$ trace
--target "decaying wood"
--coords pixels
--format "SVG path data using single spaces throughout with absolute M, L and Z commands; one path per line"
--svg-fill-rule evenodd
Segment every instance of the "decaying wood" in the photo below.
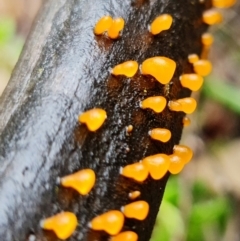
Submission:
M 145 221 L 125 220 L 124 230 L 134 230 L 139 234 L 139 241 L 149 241 L 168 176 L 156 182 L 149 178 L 142 184 L 118 175 L 120 167 L 136 162 L 149 155 L 160 153 L 172 154 L 173 145 L 179 143 L 181 137 L 183 113 L 170 112 L 167 107 L 160 115 L 150 110 L 141 110 L 138 101 L 153 95 L 164 95 L 168 100 L 188 96 L 191 92 L 182 88 L 178 79 L 180 74 L 193 71 L 187 60 L 188 54 L 201 52 L 201 34 L 207 30 L 201 19 L 203 10 L 208 7 L 208 3 L 202 3 L 198 0 L 145 0 L 48 0 L 41 10 L 8 86 L 0 100 L 0 241 L 26 241 L 31 233 L 35 235 L 36 240 L 57 240 L 53 233 L 42 231 L 39 225 L 40 220 L 64 210 L 76 213 L 79 221 L 79 226 L 74 234 L 69 240 L 107 240 L 108 236 L 105 232 L 96 232 L 89 229 L 87 224 L 92 218 L 109 210 L 118 209 L 129 202 L 128 193 L 135 190 L 141 190 L 141 200 L 146 200 L 150 206 L 150 213 Z M 149 76 L 143 76 L 139 73 L 131 79 L 111 76 L 108 70 L 117 64 L 129 60 L 135 60 L 141 63 L 147 58 L 154 56 L 166 56 L 177 61 L 177 70 L 170 85 L 164 86 Z M 60 187 L 56 182 L 57 178 L 74 172 L 83 168 L 91 168 L 96 172 L 97 178 L 96 185 L 88 196 L 81 196 L 73 190 Z M 109 14 L 115 17 L 123 17 L 126 22 L 122 37 L 115 41 L 102 36 L 96 37 L 93 33 L 93 27 L 99 18 Z M 102 128 L 94 133 L 90 133 L 84 125 L 78 124 L 77 118 L 80 113 L 94 107 L 100 107 L 106 110 L 108 117 Z M 174 19 L 173 28 L 153 37 L 147 29 L 149 23 L 161 13 L 170 13 Z M 149 129 L 163 126 L 171 130 L 172 138 L 168 143 L 164 144 L 151 140 L 148 135 Z M 132 124 L 134 128 L 130 136 L 126 135 L 126 126 Z

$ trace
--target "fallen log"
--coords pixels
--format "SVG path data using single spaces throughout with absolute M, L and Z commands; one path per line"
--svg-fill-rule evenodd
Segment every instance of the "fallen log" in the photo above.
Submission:
M 90 230 L 88 224 L 94 217 L 110 210 L 119 210 L 123 206 L 131 202 L 128 196 L 129 192 L 137 190 L 141 192 L 140 200 L 145 200 L 150 206 L 149 214 L 145 220 L 125 219 L 123 230 L 131 230 L 137 233 L 140 241 L 146 241 L 150 238 L 169 174 L 157 181 L 149 177 L 142 184 L 119 174 L 120 168 L 143 159 L 144 157 L 158 153 L 171 154 L 174 145 L 179 143 L 183 126 L 182 121 L 184 116 L 183 112 L 175 112 L 166 107 L 162 113 L 158 114 L 149 109 L 144 110 L 139 107 L 139 102 L 148 97 L 158 95 L 164 96 L 168 101 L 189 96 L 191 91 L 182 87 L 178 77 L 183 73 L 190 73 L 194 70 L 188 60 L 188 55 L 194 53 L 200 55 L 202 47 L 201 37 L 208 27 L 202 20 L 203 11 L 211 6 L 209 1 L 190 0 L 156 1 L 132 0 L 134 1 L 120 0 L 105 1 L 47 0 L 43 6 L 39 14 L 9 83 L 0 100 L 0 237 L 1 241 L 24 241 L 33 237 L 37 240 L 58 240 L 53 232 L 42 230 L 39 224 L 42 219 L 63 211 L 70 211 L 76 214 L 79 225 L 69 240 L 105 240 L 110 236 L 104 232 Z M 176 61 L 177 67 L 170 84 L 162 85 L 150 76 L 143 75 L 139 72 L 132 78 L 111 75 L 109 69 L 127 60 L 135 60 L 140 63 L 153 56 L 165 56 Z M 85 168 L 92 168 L 96 174 L 96 184 L 88 196 L 81 196 L 75 190 L 60 187 L 56 179 Z M 97 21 L 105 14 L 125 19 L 125 26 L 121 37 L 116 40 L 94 35 L 93 29 Z M 87 110 L 96 107 L 104 109 L 107 113 L 107 119 L 101 128 L 95 132 L 90 132 L 85 125 L 78 123 L 78 115 Z M 148 30 L 148 25 L 161 13 L 170 13 L 174 19 L 171 29 L 154 36 Z M 163 143 L 149 139 L 148 131 L 157 127 L 163 127 L 171 130 L 172 136 L 170 141 Z M 132 132 L 127 136 L 125 128 L 130 125 L 134 126 Z

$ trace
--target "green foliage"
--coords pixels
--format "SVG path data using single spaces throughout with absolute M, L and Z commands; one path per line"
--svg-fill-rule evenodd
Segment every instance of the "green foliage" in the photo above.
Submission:
M 237 113 L 240 114 L 240 101 L 239 88 L 231 85 L 219 79 L 217 81 L 214 77 L 210 76 L 212 77 L 207 78 L 204 84 L 203 89 L 203 94 L 205 94 L 207 98 L 213 99 Z
M 4 70 L 9 72 L 10 73 L 16 62 L 22 49 L 23 43 L 23 38 L 19 36 L 15 36 L 16 30 L 16 26 L 14 21 L 12 18 L 4 17 L 5 18 L 0 18 L 0 69 L 4 69 Z
M 213 191 L 204 184 L 200 182 L 195 182 L 189 192 L 193 195 L 189 201 L 188 194 L 183 196 L 184 191 L 179 184 L 179 178 L 175 177 L 171 177 L 166 188 L 164 199 L 162 203 L 161 208 L 152 237 L 151 241 L 171 241 L 175 240 L 180 241 L 194 241 L 199 240 L 204 241 L 221 240 L 221 238 L 224 233 L 228 218 L 231 214 L 230 204 L 226 197 L 217 196 Z
M 0 45 L 4 45 L 5 44 L 12 39 L 15 33 L 15 23 L 13 19 L 12 18 L 4 17 L 5 18 L 0 18 Z

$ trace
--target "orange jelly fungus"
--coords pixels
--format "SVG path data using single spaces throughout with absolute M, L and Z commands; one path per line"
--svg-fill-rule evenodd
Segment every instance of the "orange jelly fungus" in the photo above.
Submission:
M 214 41 L 214 36 L 213 38 L 212 34 L 208 33 L 204 33 L 201 38 L 202 42 L 203 45 L 207 47 L 211 46 L 212 45 Z
M 203 20 L 206 24 L 211 25 L 218 24 L 216 23 L 221 23 L 222 21 L 222 17 L 221 13 L 214 9 L 212 9 L 204 11 L 203 16 Z
M 168 106 L 171 111 L 182 111 L 182 105 L 178 102 L 174 100 L 168 102 Z
M 117 18 L 113 20 L 112 24 L 108 30 L 108 34 L 109 38 L 113 39 L 117 39 L 120 35 L 120 33 L 123 29 L 124 27 L 124 23 L 125 23 L 123 18 Z
M 148 108 L 153 110 L 154 112 L 159 113 L 163 111 L 166 106 L 166 98 L 162 96 L 156 96 L 152 97 L 149 97 L 142 101 L 140 105 L 141 108 L 144 109 Z
M 236 0 L 212 0 L 212 3 L 214 7 L 223 8 L 227 8 L 233 6 L 236 2 Z
M 175 72 L 176 68 L 176 62 L 171 59 L 166 57 L 157 56 L 155 57 L 149 58 L 145 60 L 142 64 L 141 69 L 142 74 L 145 75 L 150 75 L 152 76 L 158 81 L 162 84 L 166 84 L 169 83 L 173 76 Z
M 131 178 L 137 181 L 141 182 L 147 179 L 149 173 L 148 172 L 148 168 L 147 170 L 146 166 L 139 162 L 137 163 L 131 164 L 124 167 L 120 169 L 120 174 L 126 177 Z
M 190 125 L 191 124 L 191 120 L 187 117 L 185 116 L 183 119 L 183 126 L 186 127 Z
M 203 77 L 197 74 L 184 74 L 180 76 L 180 81 L 182 86 L 189 89 L 193 91 L 196 91 L 200 89 L 202 85 L 204 80 L 203 81 Z
M 163 14 L 161 15 L 156 18 L 155 19 L 152 23 L 150 27 L 150 32 L 154 35 L 158 34 L 164 30 L 168 30 L 171 26 L 173 21 L 172 16 L 168 14 Z
M 195 73 L 202 76 L 206 76 L 209 75 L 212 70 L 212 65 L 210 61 L 206 60 L 200 60 L 198 61 L 193 64 Z
M 188 114 L 189 114 L 193 113 L 196 108 L 197 105 L 196 100 L 191 97 L 186 97 L 186 98 L 175 100 L 177 101 L 169 101 L 168 105 L 170 109 L 170 110 L 175 111 L 182 111 Z
M 79 122 L 84 123 L 85 123 L 90 131 L 95 131 L 99 129 L 103 124 L 105 120 L 107 117 L 106 111 L 102 109 L 96 108 L 89 110 L 81 114 L 78 119 L 79 119 Z
M 72 235 L 76 228 L 78 223 L 77 221 L 77 217 L 73 213 L 69 212 L 63 212 L 48 218 L 41 221 L 40 225 L 43 229 L 50 230 L 54 231 L 58 238 L 62 240 L 64 240 L 68 238 Z
M 183 158 L 182 157 L 175 154 L 173 154 L 169 156 L 170 160 L 169 172 L 172 174 L 177 174 L 181 172 L 185 164 L 185 162 Z
M 111 235 L 115 235 L 119 233 L 121 230 L 123 226 L 124 222 L 124 216 L 120 211 L 116 210 L 111 210 L 113 211 L 109 211 L 101 215 L 96 217 L 93 219 L 92 220 L 89 225 L 91 229 L 96 230 L 101 230 L 106 232 Z
M 196 108 L 197 104 L 196 100 L 194 98 L 190 97 L 185 97 L 187 98 L 178 99 L 177 102 L 181 104 L 182 108 L 182 111 L 188 114 L 189 114 L 193 113 Z
M 134 202 L 129 204 L 123 207 L 122 206 L 122 211 L 127 218 L 133 218 L 139 220 L 143 220 L 147 217 L 149 210 L 149 204 L 145 201 L 136 201 Z
M 131 231 L 124 231 L 126 232 L 122 232 L 117 235 L 112 237 L 110 240 L 111 241 L 136 241 L 138 240 L 138 236 L 135 232 Z
M 183 158 L 185 164 L 189 162 L 192 159 L 193 155 L 193 151 L 188 147 L 184 145 L 175 145 L 173 149 L 173 154 L 174 154 L 182 158 Z
M 198 55 L 196 54 L 190 54 L 189 56 L 188 54 L 188 59 L 189 63 L 193 63 L 198 61 L 199 59 Z
M 129 197 L 132 201 L 133 200 L 137 198 L 141 195 L 141 192 L 139 191 L 134 191 L 129 193 Z
M 143 159 L 142 162 L 148 169 L 150 174 L 153 179 L 158 180 L 162 178 L 166 173 L 168 170 L 170 164 L 170 160 L 168 156 L 164 154 L 157 154 L 155 155 L 149 156 Z
M 166 142 L 170 140 L 171 136 L 171 132 L 167 129 L 161 128 L 156 128 L 151 130 L 150 129 L 149 134 L 151 138 L 162 142 Z
M 90 169 L 84 169 L 72 174 L 61 178 L 61 184 L 66 187 L 70 187 L 76 190 L 81 194 L 83 195 L 87 195 L 90 192 L 94 185 L 96 179 L 94 171 Z
M 101 18 L 96 24 L 94 28 L 94 32 L 96 35 L 100 35 L 107 31 L 111 26 L 113 21 L 112 17 L 110 16 L 105 16 Z
M 133 77 L 136 73 L 138 69 L 138 63 L 135 61 L 127 61 L 125 62 L 115 66 L 112 70 L 111 73 L 114 75 L 123 75 L 127 77 Z

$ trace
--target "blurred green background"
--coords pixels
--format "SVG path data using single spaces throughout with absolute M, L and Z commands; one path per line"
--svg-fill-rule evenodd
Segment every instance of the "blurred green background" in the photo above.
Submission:
M 192 122 L 189 127 L 185 127 L 181 143 L 190 146 L 194 152 L 194 158 L 185 168 L 180 175 L 170 177 L 152 237 L 152 241 L 240 241 L 240 176 L 239 172 L 240 168 L 240 76 L 239 70 L 240 62 L 240 6 L 239 2 L 233 7 L 223 11 L 224 19 L 223 23 L 210 29 L 214 36 L 215 40 L 210 52 L 210 59 L 213 63 L 214 69 L 212 73 L 206 80 L 201 92 L 194 93 L 194 97 L 199 100 L 198 109 L 190 118 Z M 0 96 L 10 77 L 13 68 L 19 56 L 35 15 L 41 4 L 41 0 L 0 0 Z

